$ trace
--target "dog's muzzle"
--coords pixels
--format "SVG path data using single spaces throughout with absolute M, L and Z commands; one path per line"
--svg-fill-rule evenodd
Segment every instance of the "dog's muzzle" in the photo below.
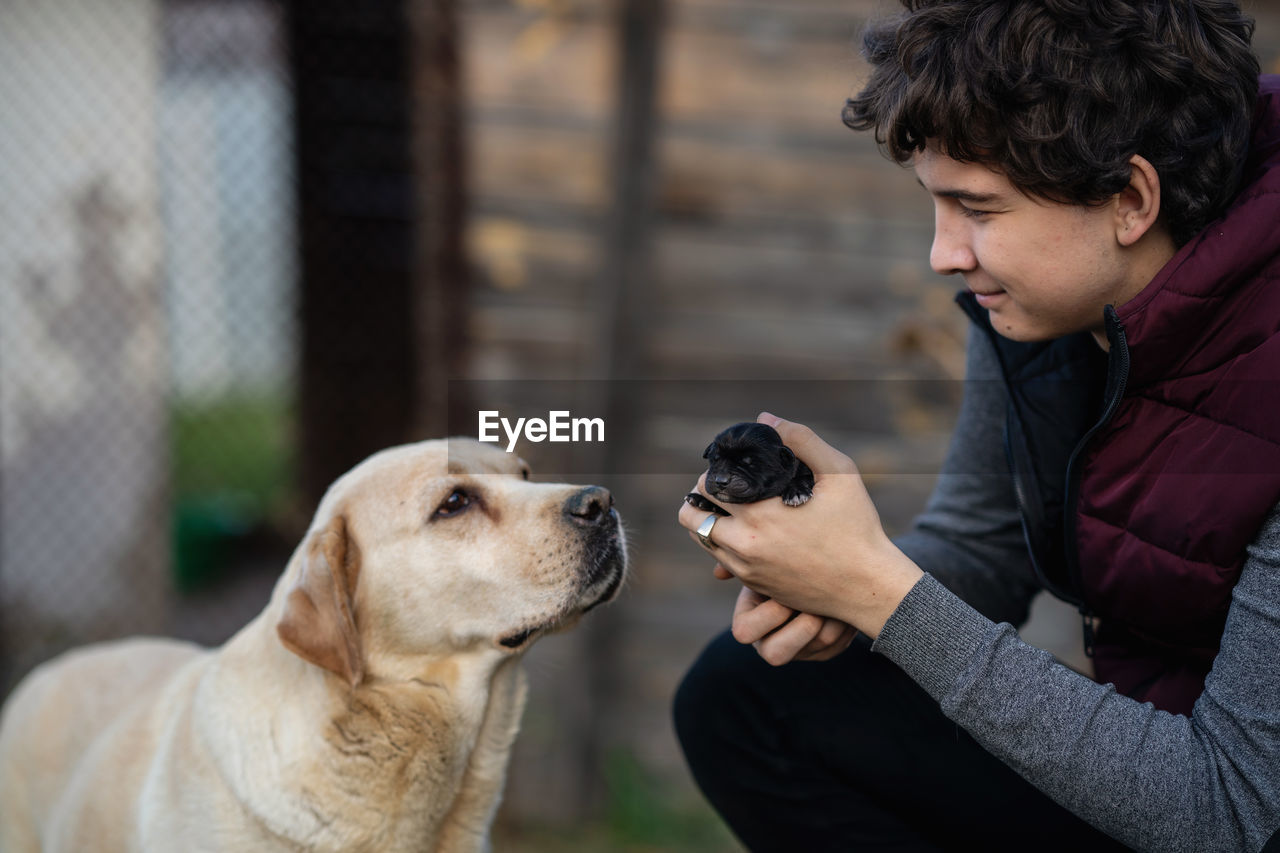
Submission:
M 527 627 L 498 640 L 499 644 L 510 649 L 520 649 L 535 635 L 547 630 L 555 630 L 558 624 L 575 614 L 584 613 L 614 598 L 625 578 L 627 560 L 625 538 L 618 513 L 613 507 L 613 498 L 607 489 L 591 485 L 569 497 L 561 507 L 564 520 L 574 527 L 582 538 L 582 559 L 578 577 L 575 601 L 569 604 L 565 611 L 545 623 Z
M 564 504 L 563 511 L 568 521 L 581 530 L 585 538 L 585 569 L 583 581 L 584 593 L 591 596 L 590 602 L 583 608 L 584 612 L 612 599 L 620 587 L 625 576 L 626 562 L 625 540 L 612 495 L 608 490 L 598 486 L 589 486 L 571 496 Z

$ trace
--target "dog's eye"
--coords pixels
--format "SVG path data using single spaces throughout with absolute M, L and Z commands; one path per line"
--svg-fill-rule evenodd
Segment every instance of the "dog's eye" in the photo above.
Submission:
M 467 509 L 474 500 L 473 496 L 461 488 L 455 488 L 438 507 L 434 513 L 434 517 L 448 517 L 456 515 Z

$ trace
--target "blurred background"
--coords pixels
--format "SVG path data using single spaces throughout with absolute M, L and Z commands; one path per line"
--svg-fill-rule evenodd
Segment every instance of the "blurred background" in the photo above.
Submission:
M 930 274 L 931 203 L 910 178 L 839 121 L 840 107 L 865 76 L 856 46 L 866 19 L 895 5 L 864 0 L 157 0 L 0 0 L 0 696 L 35 664 L 72 645 L 141 632 L 220 643 L 261 609 L 326 484 L 370 452 L 406 440 L 476 432 L 479 409 L 537 418 L 556 408 L 607 421 L 605 443 L 518 445 L 540 477 L 608 485 L 630 530 L 634 576 L 616 604 L 529 652 L 532 693 L 498 825 L 497 850 L 736 850 L 691 784 L 671 733 L 667 705 L 684 667 L 727 621 L 736 589 L 711 579 L 709 562 L 673 521 L 680 500 L 702 470 L 701 450 L 720 428 L 765 410 L 808 423 L 858 461 L 889 530 L 903 530 L 930 491 L 959 399 L 965 325 L 951 301 L 954 284 Z M 1079 627 L 1070 610 L 1040 601 L 1024 635 L 1080 667 Z M 1254 0 L 1263 68 L 1280 73 L 1280 1 Z

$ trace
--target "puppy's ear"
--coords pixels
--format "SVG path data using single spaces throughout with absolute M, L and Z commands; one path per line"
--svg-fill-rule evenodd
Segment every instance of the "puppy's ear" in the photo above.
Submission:
M 710 459 L 713 452 L 716 447 L 716 442 L 713 442 L 709 444 L 702 455 L 702 458 L 706 459 Z
M 785 446 L 781 446 L 778 451 L 780 459 L 783 465 L 790 466 L 795 462 L 795 457 L 793 452 Z
M 277 633 L 285 646 L 304 659 L 342 677 L 354 688 L 363 678 L 362 650 L 354 619 L 353 600 L 359 573 L 359 550 L 348 533 L 345 518 L 338 516 L 325 527 L 311 534 L 305 545 L 299 574 L 286 597 L 283 613 L 277 625 Z

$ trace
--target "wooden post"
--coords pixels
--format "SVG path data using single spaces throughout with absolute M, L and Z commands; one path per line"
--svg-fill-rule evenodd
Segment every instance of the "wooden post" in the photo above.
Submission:
M 656 168 L 654 150 L 658 128 L 656 109 L 660 49 L 666 9 L 665 0 L 620 0 L 617 9 L 618 64 L 617 101 L 611 159 L 613 203 L 604 231 L 604 254 L 598 293 L 596 338 L 587 362 L 602 381 L 590 384 L 602 398 L 587 410 L 603 411 L 608 430 L 601 473 L 616 491 L 626 488 L 626 475 L 636 471 L 627 461 L 635 457 L 644 402 L 632 392 L 646 376 L 649 317 L 645 309 L 652 268 L 651 259 Z M 583 632 L 590 716 L 583 743 L 583 803 L 599 803 L 601 787 L 596 783 L 604 766 L 611 702 L 619 702 L 625 688 L 618 663 L 624 647 L 625 608 L 614 606 L 594 615 Z
M 458 432 L 471 421 L 461 404 L 448 405 L 448 379 L 464 370 L 466 265 L 463 253 L 464 198 L 459 69 L 454 0 L 299 0 L 290 5 L 291 52 L 295 91 L 302 334 L 300 421 L 303 490 L 314 503 L 333 479 L 370 452 L 403 441 Z
M 457 6 L 455 0 L 417 0 L 408 4 L 413 46 L 413 156 L 417 179 L 415 195 L 420 213 L 415 250 L 416 342 L 419 366 L 414 416 L 415 434 L 427 437 L 475 433 L 474 412 L 462 391 L 465 382 L 449 383 L 467 375 L 466 325 L 468 278 L 464 233 L 467 214 L 466 164 Z
M 305 496 L 314 504 L 333 479 L 370 452 L 409 438 L 415 382 L 413 287 L 415 188 L 411 150 L 409 39 L 403 0 L 296 0 L 289 7 L 289 28 L 295 102 L 295 144 L 300 253 L 301 362 L 300 371 L 301 480 Z
M 665 0 L 619 0 L 617 15 L 618 55 L 617 105 L 610 163 L 613 188 L 613 204 L 606 225 L 604 258 L 597 310 L 599 321 L 593 354 L 587 364 L 596 365 L 601 379 L 636 379 L 646 360 L 644 350 L 646 319 L 642 309 L 645 304 L 644 290 L 649 284 L 654 199 L 655 165 L 653 151 L 657 129 L 656 112 L 657 73 L 661 34 L 665 17 Z M 610 404 L 622 403 L 620 395 L 610 395 Z M 612 462 L 619 462 L 615 451 Z

